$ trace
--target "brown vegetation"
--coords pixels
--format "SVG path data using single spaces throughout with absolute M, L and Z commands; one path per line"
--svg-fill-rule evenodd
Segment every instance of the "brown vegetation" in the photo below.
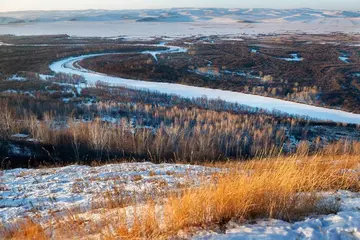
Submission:
M 244 41 L 225 41 L 213 39 L 214 43 L 210 44 L 194 39 L 187 39 L 195 45 L 186 45 L 190 49 L 187 53 L 167 55 L 163 54 L 158 56 L 159 61 L 154 61 L 150 55 L 113 56 L 104 56 L 86 59 L 80 62 L 83 67 L 100 72 L 122 77 L 152 81 L 168 82 L 222 89 L 273 97 L 310 104 L 331 107 L 339 107 L 349 111 L 358 112 L 359 98 L 359 78 L 354 73 L 360 73 L 360 52 L 358 47 L 352 47 L 347 44 L 324 44 L 320 40 L 314 43 L 303 40 L 304 36 L 295 36 L 289 40 L 287 36 L 269 37 L 255 39 L 244 39 Z M 286 61 L 280 58 L 290 58 L 291 53 L 298 53 L 304 60 L 299 62 Z M 339 60 L 339 56 L 344 53 L 349 56 L 351 62 L 345 63 Z M 341 36 L 332 35 L 332 42 L 341 41 Z M 329 40 L 324 35 L 318 38 Z M 251 50 L 256 49 L 256 54 Z M 183 44 L 179 40 L 177 44 Z
M 11 36 L 0 36 L 0 40 L 15 45 L 5 46 L 1 46 L 0 51 L 0 73 L 6 76 L 10 76 L 22 71 L 26 71 L 49 74 L 50 72 L 49 65 L 56 60 L 68 57 L 93 53 L 116 52 L 135 52 L 154 49 L 165 49 L 162 47 L 142 46 L 136 45 L 131 46 L 130 43 L 135 44 L 138 42 L 127 42 L 120 39 L 118 40 L 114 40 L 98 38 L 76 38 L 72 39 L 65 35 L 57 35 L 53 36 L 25 36 L 21 37 Z
M 57 217 L 49 221 L 34 222 L 33 219 L 28 225 L 16 224 L 1 229 L 2 236 L 7 239 L 29 239 L 40 237 L 45 234 L 56 238 L 77 239 L 81 238 L 94 239 L 165 239 L 176 236 L 180 237 L 189 236 L 193 233 L 205 227 L 221 227 L 230 221 L 244 222 L 259 218 L 274 218 L 289 221 L 297 220 L 309 214 L 324 214 L 338 211 L 337 202 L 332 202 L 322 205 L 320 191 L 348 190 L 359 191 L 360 187 L 358 180 L 360 173 L 349 170 L 358 168 L 360 160 L 357 155 L 318 155 L 314 156 L 296 155 L 288 157 L 280 157 L 255 160 L 241 163 L 235 162 L 215 165 L 223 170 L 213 175 L 211 179 L 203 180 L 201 186 L 168 193 L 165 198 L 151 198 L 142 202 L 136 202 L 129 206 L 102 203 L 104 210 L 95 210 L 84 214 L 74 212 L 66 217 Z M 92 218 L 94 213 L 97 218 Z M 105 210 L 110 206 L 111 210 Z
M 350 146 L 360 138 L 357 126 L 313 121 L 309 119 L 296 118 L 280 113 L 272 113 L 218 100 L 209 100 L 205 98 L 193 99 L 184 99 L 176 96 L 129 89 L 119 87 L 101 86 L 84 88 L 79 94 L 73 85 L 58 85 L 50 78 L 47 82 L 36 80 L 26 81 L 19 83 L 19 93 L 3 95 L 0 99 L 2 108 L 0 122 L 1 142 L 0 140 L 1 156 L 1 168 L 37 166 L 41 164 L 65 164 L 75 162 L 89 164 L 93 161 L 108 161 L 119 158 L 143 160 L 180 162 L 214 161 L 219 160 L 273 156 L 292 153 L 305 146 L 308 152 L 316 152 L 337 139 Z M 17 156 L 11 152 L 15 145 L 29 155 Z M 72 96 L 68 102 L 64 102 L 61 97 L 54 98 L 54 92 L 62 96 L 65 92 Z M 19 133 L 26 134 L 31 141 L 24 139 L 17 139 L 11 136 Z M 62 75 L 55 78 L 67 82 L 75 81 L 77 75 L 68 80 Z M 30 91 L 36 98 L 21 93 L 22 89 L 35 89 Z M 36 91 L 37 85 L 42 87 Z M 7 80 L 3 84 L 10 84 Z M 354 151 L 348 148 L 349 153 Z

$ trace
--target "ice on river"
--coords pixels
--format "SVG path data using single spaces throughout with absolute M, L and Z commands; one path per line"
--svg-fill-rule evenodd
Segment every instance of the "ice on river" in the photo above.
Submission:
M 163 93 L 179 95 L 179 96 L 187 98 L 196 98 L 205 96 L 210 99 L 221 99 L 230 102 L 246 105 L 251 107 L 260 108 L 271 111 L 280 111 L 288 114 L 304 116 L 317 119 L 338 122 L 343 122 L 347 123 L 360 124 L 360 115 L 339 110 L 319 107 L 272 98 L 235 92 L 223 90 L 183 85 L 179 84 L 169 83 L 151 82 L 139 80 L 134 80 L 116 77 L 108 76 L 104 74 L 88 71 L 84 69 L 78 69 L 73 67 L 74 63 L 83 59 L 101 55 L 104 54 L 91 54 L 76 57 L 72 57 L 55 62 L 50 65 L 50 69 L 55 72 L 63 72 L 71 74 L 78 74 L 83 75 L 88 82 L 93 84 L 100 80 L 101 81 L 116 85 L 121 85 L 133 88 L 142 89 L 146 89 Z M 182 48 L 170 47 L 170 49 L 165 51 L 146 52 L 147 54 L 156 55 L 166 52 L 168 53 L 183 52 L 186 50 Z

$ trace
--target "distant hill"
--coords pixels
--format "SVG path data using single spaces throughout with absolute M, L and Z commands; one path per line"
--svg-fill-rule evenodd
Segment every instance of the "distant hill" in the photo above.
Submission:
M 336 19 L 349 19 L 356 25 L 360 25 L 360 11 L 354 11 L 317 10 L 308 8 L 298 9 L 264 9 L 260 8 L 254 9 L 233 9 L 211 8 L 203 8 L 199 9 L 191 8 L 174 8 L 172 9 L 138 10 L 91 10 L 69 11 L 34 11 L 12 12 L 6 12 L 0 13 L 0 24 L 16 24 L 23 23 L 46 22 L 79 21 L 103 21 L 115 21 L 128 20 L 140 22 L 185 22 L 208 21 L 221 21 L 221 19 L 231 19 L 236 22 L 245 23 L 278 22 L 309 22 L 313 21 L 317 22 L 322 20 L 331 18 Z

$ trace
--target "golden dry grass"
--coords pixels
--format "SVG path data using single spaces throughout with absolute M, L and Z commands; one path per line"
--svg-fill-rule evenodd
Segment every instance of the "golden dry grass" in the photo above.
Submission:
M 21 239 L 28 240 L 26 239 L 37 240 L 44 240 L 49 239 L 49 235 L 45 233 L 45 228 L 41 225 L 33 220 L 29 219 L 25 219 L 12 226 L 11 228 L 3 229 L 2 236 L 0 233 L 0 237 L 4 237 L 6 239 Z
M 210 180 L 203 180 L 199 186 L 169 193 L 165 199 L 150 199 L 145 202 L 138 202 L 132 206 L 113 208 L 102 213 L 100 220 L 94 221 L 89 213 L 86 220 L 80 217 L 82 225 L 77 227 L 72 233 L 67 226 L 71 225 L 71 219 L 57 221 L 57 225 L 45 231 L 37 230 L 38 225 L 31 231 L 23 229 L 24 225 L 18 225 L 16 233 L 6 236 L 10 239 L 28 239 L 44 232 L 58 236 L 66 231 L 66 238 L 72 239 L 87 238 L 91 235 L 96 239 L 165 239 L 175 236 L 181 231 L 188 234 L 203 227 L 225 225 L 229 220 L 241 221 L 259 218 L 275 218 L 290 221 L 297 220 L 309 214 L 320 213 L 317 204 L 321 198 L 317 193 L 323 191 L 347 190 L 360 191 L 359 173 L 351 170 L 359 168 L 360 159 L 359 155 L 344 155 L 334 156 L 330 155 L 304 156 L 297 155 L 289 157 L 281 157 L 243 162 L 235 162 L 213 165 L 221 170 L 212 176 Z M 336 211 L 336 206 L 328 205 L 320 211 Z
M 169 197 L 162 207 L 162 220 L 149 221 L 140 228 L 134 228 L 138 231 L 133 234 L 134 238 L 156 238 L 166 237 L 176 234 L 179 230 L 188 229 L 192 227 L 200 227 L 213 224 L 223 224 L 235 219 L 239 221 L 257 218 L 276 218 L 290 221 L 298 219 L 306 215 L 317 211 L 316 205 L 320 199 L 316 192 L 343 189 L 358 191 L 360 187 L 358 180 L 359 174 L 352 174 L 342 170 L 357 168 L 359 163 L 359 156 L 342 156 L 334 157 L 316 156 L 314 157 L 306 157 L 301 160 L 297 157 L 280 158 L 251 161 L 244 163 L 232 163 L 227 165 L 228 172 L 215 174 L 210 182 L 198 188 L 189 189 L 181 194 L 175 194 Z M 141 211 L 136 218 L 142 219 L 146 223 L 148 211 Z M 117 228 L 123 229 L 127 226 L 121 225 Z M 114 239 L 119 236 L 115 231 Z M 330 210 L 335 206 L 328 206 Z M 151 235 L 146 234 L 151 231 Z

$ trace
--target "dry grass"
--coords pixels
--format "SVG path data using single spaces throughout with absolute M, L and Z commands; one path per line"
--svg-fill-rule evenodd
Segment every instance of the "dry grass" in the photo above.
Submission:
M 45 228 L 43 226 L 36 222 L 30 219 L 25 219 L 14 225 L 10 227 L 5 230 L 4 231 L 2 235 L 0 233 L 0 237 L 4 237 L 4 239 L 19 239 L 40 240 L 44 240 L 49 239 L 49 234 L 48 236 L 45 232 Z
M 360 191 L 359 172 L 346 170 L 359 168 L 360 158 L 356 155 L 345 155 L 333 156 L 329 155 L 309 156 L 297 156 L 281 157 L 237 163 L 218 164 L 214 165 L 222 170 L 212 176 L 210 180 L 204 180 L 200 186 L 183 190 L 179 190 L 166 194 L 167 198 L 159 199 L 153 199 L 143 202 L 133 202 L 131 206 L 111 202 L 103 205 L 105 209 L 110 209 L 97 214 L 97 221 L 92 217 L 92 213 L 87 213 L 86 221 L 80 217 L 74 217 L 59 221 L 55 227 L 44 230 L 40 225 L 33 222 L 27 225 L 17 225 L 17 230 L 5 235 L 7 239 L 32 239 L 43 236 L 45 231 L 47 235 L 59 236 L 66 233 L 65 238 L 79 239 L 81 237 L 97 236 L 94 239 L 163 239 L 175 236 L 181 231 L 191 235 L 192 230 L 197 230 L 207 226 L 224 226 L 229 220 L 241 221 L 259 218 L 275 218 L 290 221 L 298 220 L 309 214 L 336 211 L 336 206 L 316 207 L 321 197 L 315 193 L 323 191 L 345 190 Z M 71 225 L 71 219 L 82 219 L 82 224 L 73 231 L 69 231 L 67 226 Z M 114 200 L 114 196 L 119 196 L 119 200 L 123 203 L 121 194 L 117 193 L 104 199 Z
M 341 156 L 336 158 L 320 157 L 315 156 L 300 160 L 296 157 L 269 159 L 238 164 L 234 163 L 228 165 L 229 172 L 214 175 L 212 181 L 199 188 L 189 189 L 184 192 L 170 196 L 162 206 L 162 218 L 156 218 L 156 221 L 149 221 L 140 228 L 134 228 L 138 231 L 133 234 L 134 238 L 154 238 L 160 238 L 174 235 L 180 230 L 206 226 L 214 224 L 221 225 L 231 220 L 239 221 L 260 218 L 275 218 L 290 221 L 296 220 L 310 213 L 318 212 L 317 204 L 320 198 L 316 193 L 320 191 L 328 191 L 340 189 L 349 189 L 357 192 L 360 188 L 358 180 L 359 174 L 350 174 L 340 170 L 345 169 L 352 169 L 358 165 L 360 161 L 359 157 Z M 148 211 L 137 212 L 136 218 L 146 222 Z M 320 210 L 326 212 L 332 210 L 335 206 L 328 206 Z M 124 229 L 127 225 L 120 225 L 118 229 Z M 115 232 L 112 236 L 116 239 L 119 235 Z M 148 203 L 144 208 L 150 207 Z

